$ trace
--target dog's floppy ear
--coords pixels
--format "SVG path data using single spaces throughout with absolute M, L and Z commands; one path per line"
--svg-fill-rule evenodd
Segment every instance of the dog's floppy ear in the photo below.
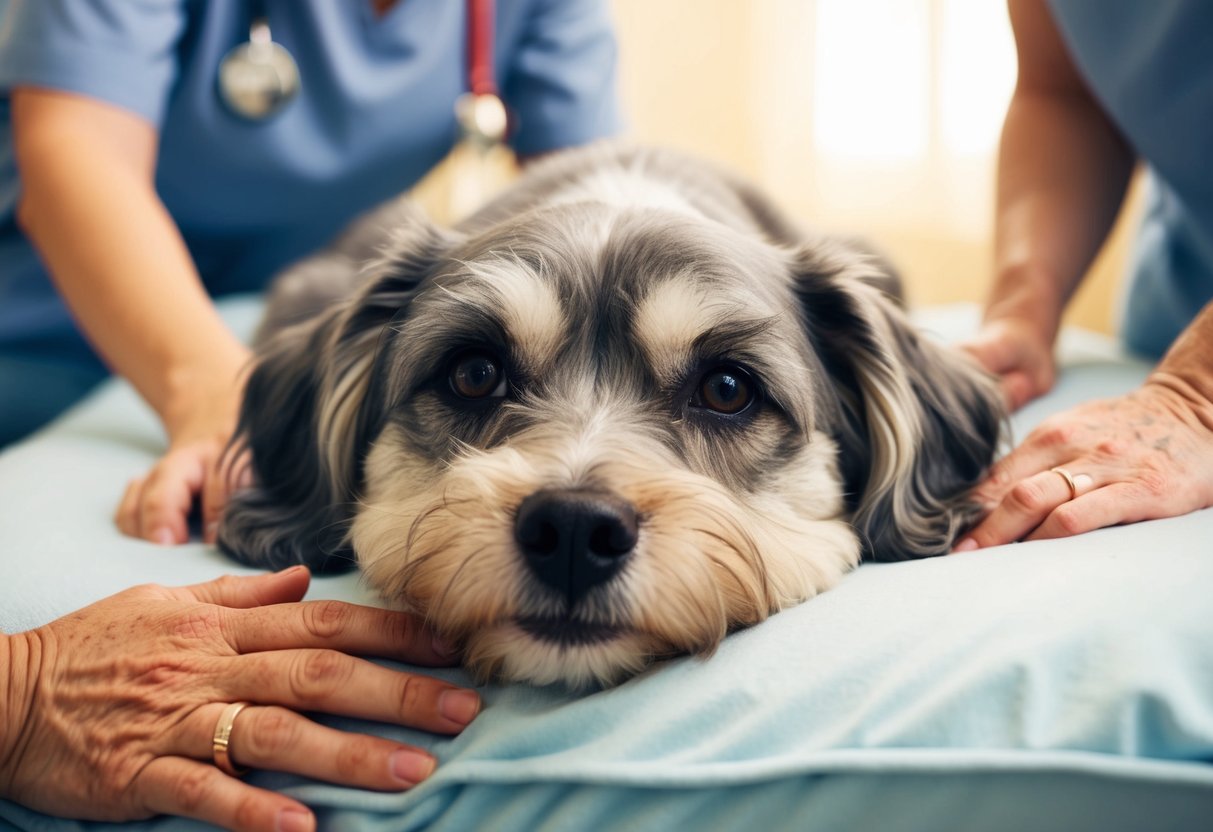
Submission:
M 968 496 L 993 459 L 1006 413 L 994 382 L 965 357 L 929 341 L 911 326 L 890 289 L 900 284 L 887 262 L 857 248 L 852 241 L 821 239 L 802 246 L 795 255 L 795 285 L 801 304 L 805 328 L 837 391 L 834 412 L 826 414 L 829 430 L 839 445 L 840 465 L 853 512 L 852 522 L 865 545 L 865 555 L 880 560 L 898 560 L 947 553 L 957 535 L 975 519 L 980 509 Z M 822 391 L 827 401 L 835 394 Z
M 345 536 L 362 483 L 364 457 L 382 427 L 387 405 L 379 388 L 382 356 L 415 292 L 451 242 L 443 231 L 419 218 L 407 227 L 393 229 L 382 256 L 366 266 L 364 285 L 350 297 L 313 318 L 273 334 L 258 348 L 255 366 L 247 384 L 233 451 L 249 450 L 254 486 L 233 495 L 224 511 L 218 538 L 220 548 L 242 562 L 275 568 L 302 563 L 317 571 L 342 571 L 355 565 Z

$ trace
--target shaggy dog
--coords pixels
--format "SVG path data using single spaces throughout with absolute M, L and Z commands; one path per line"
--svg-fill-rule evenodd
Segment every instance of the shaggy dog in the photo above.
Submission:
M 242 562 L 274 568 L 301 562 L 320 570 L 357 566 L 388 603 L 421 614 L 439 634 L 463 648 L 466 664 L 481 676 L 573 685 L 614 682 L 661 656 L 710 653 L 726 634 L 827 589 L 863 557 L 892 560 L 941 555 L 978 512 L 968 493 L 992 460 L 1004 414 L 993 382 L 959 355 L 924 339 L 910 327 L 890 290 L 897 282 L 885 263 L 850 240 L 803 233 L 752 187 L 708 166 L 670 152 L 605 145 L 561 154 L 535 165 L 514 187 L 452 231 L 433 226 L 400 199 L 363 218 L 329 248 L 283 274 L 272 294 L 243 408 L 237 442 L 251 453 L 255 486 L 234 496 L 221 523 L 220 546 Z

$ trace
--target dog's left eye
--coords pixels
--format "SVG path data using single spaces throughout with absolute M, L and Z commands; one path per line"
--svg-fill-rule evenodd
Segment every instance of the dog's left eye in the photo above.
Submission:
M 737 366 L 720 366 L 703 375 L 691 404 L 725 415 L 734 415 L 743 412 L 754 402 L 756 395 L 756 384 L 751 375 Z
M 499 398 L 505 396 L 507 383 L 506 375 L 499 360 L 494 356 L 485 352 L 473 351 L 458 355 L 452 363 L 449 373 L 449 381 L 452 391 L 461 397 L 469 399 Z

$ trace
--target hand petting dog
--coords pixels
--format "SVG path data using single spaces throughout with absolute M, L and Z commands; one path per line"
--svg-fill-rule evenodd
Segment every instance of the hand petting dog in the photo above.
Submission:
M 1017 541 L 1064 537 L 1114 525 L 1181 515 L 1213 505 L 1213 349 L 1213 308 L 1210 304 L 1180 338 L 1141 388 L 1118 398 L 1087 403 L 1046 420 L 1018 448 L 995 465 L 989 478 L 975 492 L 991 511 L 953 550 L 963 552 Z M 969 349 L 990 371 L 1006 370 L 989 361 L 990 353 Z
M 1010 410 L 1017 410 L 1052 389 L 1056 378 L 1056 366 L 1050 338 L 1042 334 L 1038 327 L 1016 318 L 1003 318 L 988 321 L 975 337 L 960 346 L 976 359 L 985 369 L 999 378 L 999 386 Z
M 189 541 L 188 519 L 195 502 L 200 503 L 204 542 L 215 543 L 218 521 L 230 495 L 234 490 L 251 485 L 246 456 L 224 454 L 236 426 L 245 374 L 250 354 L 242 349 L 233 359 L 183 385 L 164 408 L 163 419 L 169 435 L 169 448 L 148 473 L 129 482 L 115 515 L 115 522 L 122 533 L 163 545 L 183 544 Z

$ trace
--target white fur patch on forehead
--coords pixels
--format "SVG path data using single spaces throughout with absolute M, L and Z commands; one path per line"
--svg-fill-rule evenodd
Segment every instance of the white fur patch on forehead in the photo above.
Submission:
M 703 213 L 697 209 L 681 194 L 676 186 L 656 179 L 640 171 L 615 169 L 603 170 L 581 177 L 573 184 L 557 193 L 550 203 L 554 205 L 581 202 L 596 202 L 623 209 L 658 208 L 701 218 Z
M 564 310 L 552 282 L 515 259 L 500 256 L 490 260 L 464 263 L 469 272 L 483 282 L 465 297 L 483 308 L 488 300 L 495 304 L 492 311 L 502 324 L 519 351 L 531 360 L 541 363 L 544 358 L 554 355 L 567 332 Z M 459 288 L 455 288 L 453 293 L 463 296 Z

